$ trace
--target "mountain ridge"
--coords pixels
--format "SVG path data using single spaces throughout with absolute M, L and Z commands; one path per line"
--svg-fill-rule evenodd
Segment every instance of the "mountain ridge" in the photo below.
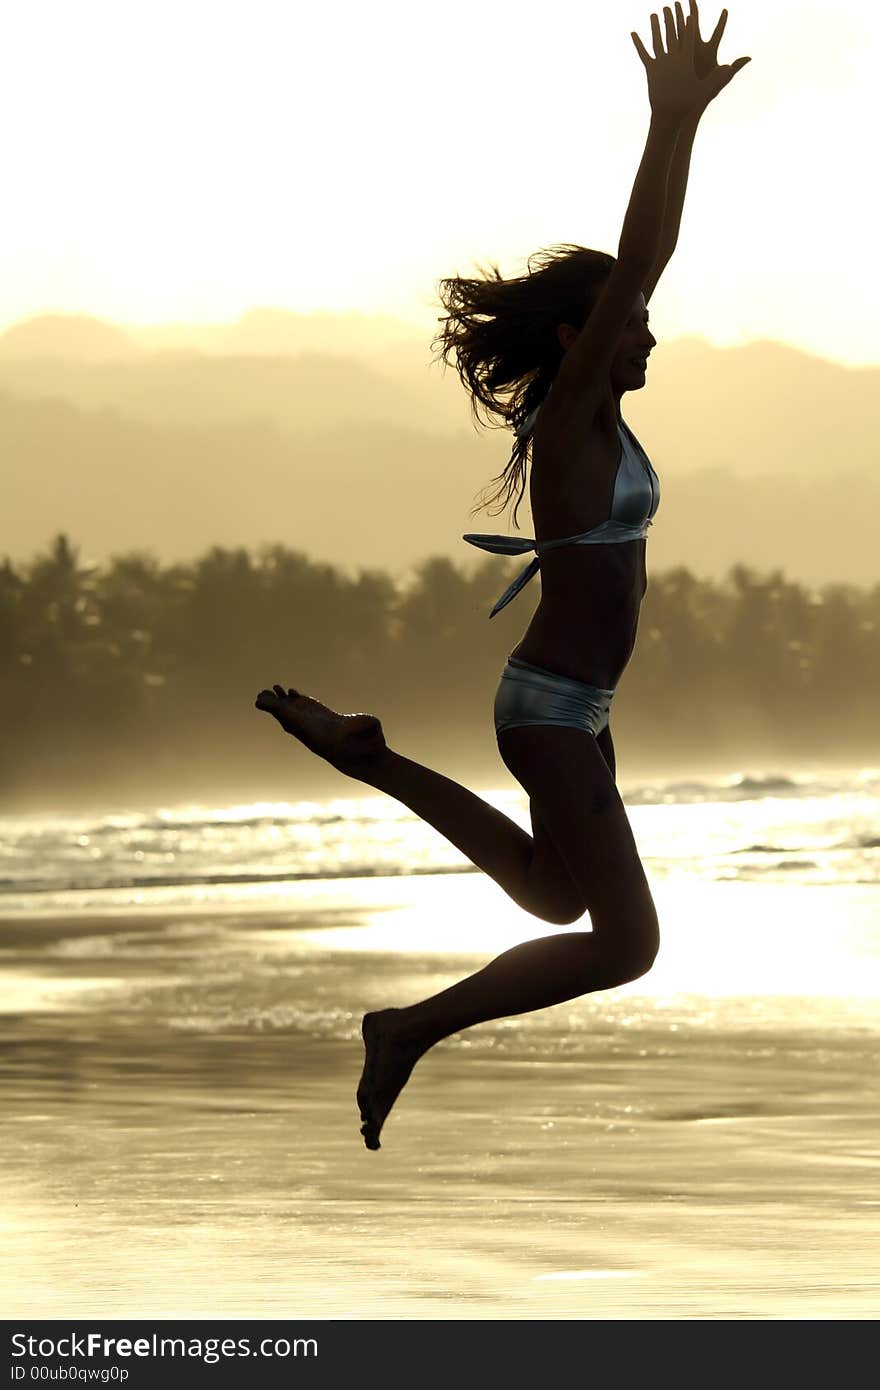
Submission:
M 164 561 L 189 558 L 212 544 L 252 546 L 280 542 L 339 565 L 384 567 L 397 574 L 430 554 L 444 554 L 466 566 L 481 561 L 459 539 L 465 530 L 513 531 L 510 514 L 469 513 L 481 490 L 507 463 L 513 439 L 504 429 L 478 430 L 456 370 L 431 361 L 428 334 L 389 316 L 291 315 L 284 311 L 254 311 L 246 320 L 248 351 L 206 353 L 191 348 L 129 348 L 86 316 L 38 316 L 42 334 L 7 331 L 0 339 L 0 437 L 9 497 L 0 552 L 24 560 L 61 529 L 77 537 L 96 559 L 132 548 L 153 548 Z M 625 416 L 649 453 L 661 478 L 661 506 L 648 543 L 651 565 L 685 564 L 714 576 L 736 561 L 780 568 L 811 583 L 837 578 L 863 584 L 875 579 L 873 522 L 880 500 L 876 442 L 880 436 L 880 391 L 870 389 L 880 368 L 849 368 L 770 340 L 722 349 L 693 337 L 658 343 L 649 366 L 647 388 L 624 398 Z M 275 344 L 295 329 L 302 350 L 264 352 L 267 333 Z M 520 509 L 521 534 L 532 534 L 527 497 Z M 119 352 L 107 362 L 93 356 L 102 341 Z

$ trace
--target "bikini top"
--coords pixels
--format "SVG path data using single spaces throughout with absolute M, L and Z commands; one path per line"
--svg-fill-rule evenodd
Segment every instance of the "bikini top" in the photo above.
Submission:
M 645 538 L 659 504 L 659 480 L 646 454 L 628 427 L 619 422 L 618 432 L 622 445 L 621 457 L 615 480 L 610 515 L 608 519 L 584 534 L 538 542 L 531 538 L 475 533 L 464 534 L 463 540 L 490 553 L 513 555 L 535 550 L 536 556 L 521 572 L 497 601 L 489 615 L 493 617 L 514 598 L 539 570 L 539 556 L 546 550 L 568 545 L 617 543 Z M 526 438 L 533 432 L 540 405 L 526 419 L 515 432 L 519 438 Z

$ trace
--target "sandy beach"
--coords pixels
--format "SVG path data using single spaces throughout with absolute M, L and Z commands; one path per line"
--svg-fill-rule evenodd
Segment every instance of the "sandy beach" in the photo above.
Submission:
M 406 926 L 407 908 L 381 909 L 382 883 L 372 882 L 372 905 L 319 907 L 304 898 L 301 911 L 150 913 L 0 921 L 3 972 L 2 1089 L 7 1133 L 2 1155 L 6 1317 L 245 1317 L 525 1319 L 873 1319 L 879 1309 L 876 1030 L 870 1001 L 703 995 L 638 985 L 482 1027 L 446 1041 L 424 1059 L 387 1124 L 379 1154 L 361 1147 L 354 1096 L 361 1063 L 358 1024 L 364 1009 L 433 992 L 476 967 L 473 953 L 405 952 L 374 944 Z M 493 886 L 453 876 L 407 884 L 409 895 L 478 894 Z M 713 885 L 716 902 L 735 891 Z

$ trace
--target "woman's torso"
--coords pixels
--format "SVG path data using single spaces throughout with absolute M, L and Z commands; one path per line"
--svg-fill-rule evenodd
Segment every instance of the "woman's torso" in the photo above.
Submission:
M 511 655 L 602 688 L 614 689 L 633 652 L 640 607 L 647 585 L 644 539 L 612 543 L 564 545 L 540 554 L 541 599 L 525 634 Z M 593 419 L 578 418 L 577 411 L 553 410 L 552 390 L 540 413 L 533 438 L 530 497 L 537 542 L 590 531 L 610 516 L 614 489 L 623 450 L 614 401 L 611 394 Z

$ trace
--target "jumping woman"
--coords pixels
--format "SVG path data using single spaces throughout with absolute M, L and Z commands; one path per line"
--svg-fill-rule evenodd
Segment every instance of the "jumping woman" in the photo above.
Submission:
M 466 541 L 503 554 L 534 550 L 537 555 L 496 604 L 492 616 L 541 568 L 541 598 L 533 619 L 504 667 L 495 697 L 494 716 L 499 755 L 529 796 L 532 836 L 468 789 L 390 749 L 374 715 L 336 713 L 316 700 L 280 685 L 260 692 L 255 706 L 272 714 L 288 733 L 344 774 L 392 796 L 427 821 L 497 883 L 522 909 L 548 923 L 569 926 L 589 912 L 592 931 L 553 934 L 516 946 L 461 982 L 415 1005 L 366 1013 L 361 1027 L 366 1056 L 357 1096 L 366 1148 L 379 1149 L 382 1124 L 420 1057 L 437 1042 L 474 1024 L 544 1008 L 634 980 L 649 971 L 660 943 L 655 907 L 616 782 L 609 713 L 616 687 L 634 649 L 640 604 L 647 586 L 644 539 L 659 502 L 659 482 L 648 458 L 620 415 L 621 396 L 644 385 L 647 357 L 657 342 L 648 325 L 647 303 L 676 243 L 694 134 L 704 109 L 750 58 L 719 66 L 716 54 L 728 13 L 724 10 L 710 40 L 701 41 L 696 3 L 685 21 L 680 3 L 664 9 L 665 50 L 657 14 L 651 16 L 654 57 L 631 35 L 647 75 L 652 120 L 626 214 L 616 258 L 575 245 L 556 249 L 540 268 L 519 279 L 444 280 L 444 359 L 454 349 L 458 373 L 473 397 L 515 430 L 516 442 L 499 491 L 525 490 L 527 448 L 532 447 L 530 495 L 537 540 L 468 534 Z

